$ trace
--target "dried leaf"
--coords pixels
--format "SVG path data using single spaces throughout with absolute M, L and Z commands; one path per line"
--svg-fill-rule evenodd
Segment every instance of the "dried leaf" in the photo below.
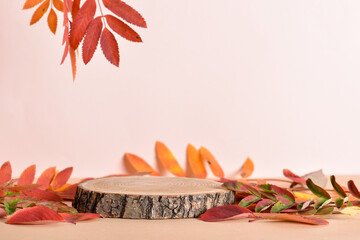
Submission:
M 23 171 L 19 178 L 18 182 L 16 183 L 19 185 L 27 185 L 32 184 L 32 183 L 34 180 L 36 169 L 36 165 L 31 165 Z
M 11 165 L 9 161 L 6 162 L 1 166 L 0 171 L 0 184 L 4 184 L 11 180 L 12 172 Z
M 134 9 L 130 6 L 120 0 L 103 0 L 103 2 L 104 6 L 117 15 L 126 21 L 137 26 L 146 28 L 148 26 L 147 25 L 143 17 Z
M 251 204 L 256 202 L 260 200 L 261 200 L 261 198 L 257 196 L 253 195 L 250 195 L 244 198 L 240 201 L 239 206 L 243 207 L 247 207 L 251 205 Z
M 228 205 L 224 206 L 221 206 L 212 208 L 208 210 L 202 215 L 200 219 L 203 221 L 210 222 L 214 222 L 228 220 L 236 218 L 242 218 L 255 217 L 254 213 L 253 213 L 248 209 L 240 206 L 234 205 Z
M 313 172 L 311 172 L 302 176 L 302 178 L 309 179 L 310 177 L 313 182 L 314 183 L 320 187 L 325 188 L 325 185 L 326 187 L 328 181 L 328 177 L 324 175 L 323 171 L 321 169 Z
M 34 7 L 40 3 L 44 1 L 45 0 L 26 0 L 26 1 L 23 6 L 23 9 L 30 9 L 30 8 Z
M 330 176 L 331 183 L 333 187 L 339 195 L 343 198 L 347 197 L 347 196 L 345 192 L 341 186 L 337 183 L 334 175 Z
M 328 221 L 325 220 L 320 218 L 312 217 L 306 217 L 298 215 L 293 214 L 281 213 L 254 213 L 255 216 L 264 219 L 272 219 L 286 221 L 290 221 L 294 222 L 307 224 L 314 225 L 324 225 L 328 224 Z
M 73 0 L 72 7 L 71 6 L 71 11 L 72 19 L 76 19 L 75 18 L 80 8 L 80 0 Z
M 213 174 L 217 177 L 222 178 L 224 177 L 224 173 L 223 170 L 209 150 L 204 147 L 201 147 L 199 151 L 200 155 L 204 161 L 208 163 Z
M 47 19 L 48 24 L 50 31 L 54 34 L 56 34 L 57 24 L 57 16 L 54 10 L 52 9 L 51 9 Z
M 119 67 L 119 63 L 120 59 L 119 54 L 119 50 L 117 42 L 113 34 L 105 27 L 101 35 L 100 43 L 102 51 L 103 51 L 104 55 L 109 62 L 118 67 Z
M 250 193 L 248 190 L 249 189 L 245 187 L 244 184 L 238 183 L 240 182 L 233 181 L 230 181 L 223 183 L 223 186 L 230 190 L 237 192 L 241 192 Z
M 50 184 L 54 177 L 56 172 L 56 168 L 55 167 L 51 167 L 47 169 L 41 174 L 36 183 L 41 185 L 40 189 L 45 189 L 49 188 Z
M 265 210 L 272 206 L 275 202 L 273 200 L 269 199 L 262 199 L 262 200 L 258 202 L 255 208 L 255 212 L 260 212 Z
M 140 36 L 130 27 L 122 21 L 119 19 L 111 15 L 105 15 L 106 19 L 109 26 L 112 30 L 121 36 L 130 41 L 137 42 L 142 42 L 142 40 Z
M 57 202 L 62 201 L 62 198 L 56 193 L 52 191 L 48 190 L 32 189 L 33 190 L 23 191 L 23 192 L 26 196 L 37 199 L 42 200 L 52 201 Z
M 358 206 L 349 206 L 351 207 L 347 207 L 341 210 L 340 212 L 347 215 L 353 216 L 359 214 L 360 214 L 360 207 Z
M 0 208 L 0 218 L 6 217 L 7 215 L 6 211 L 4 210 L 6 209 Z
M 96 49 L 99 41 L 102 29 L 103 24 L 100 16 L 92 20 L 88 26 L 86 32 L 84 39 L 82 51 L 82 57 L 85 64 L 86 64 L 91 60 Z
M 357 188 L 353 180 L 349 180 L 351 181 L 348 181 L 348 188 L 351 194 L 355 197 L 359 199 L 360 199 L 360 193 Z
M 63 217 L 66 221 L 73 222 L 83 221 L 86 220 L 95 219 L 101 217 L 101 215 L 96 213 L 78 213 L 74 214 L 68 213 L 59 213 L 59 215 Z
M 79 44 L 83 38 L 89 23 L 91 22 L 94 17 L 96 10 L 96 4 L 95 0 L 86 0 L 86 1 L 79 10 L 76 16 L 73 21 L 71 28 L 70 35 L 70 45 L 74 50 L 78 48 Z
M 187 150 L 187 161 L 189 165 L 191 171 L 194 177 L 201 178 L 206 178 L 207 173 L 202 159 L 201 160 L 200 154 L 196 148 L 193 145 L 189 144 L 188 143 Z
M 306 184 L 310 191 L 314 194 L 320 198 L 329 199 L 332 197 L 329 194 L 329 193 L 319 186 L 313 183 L 313 182 L 310 178 L 306 180 Z
M 290 171 L 289 169 L 283 169 L 283 175 L 288 178 L 295 182 L 296 183 L 297 183 L 301 184 L 306 185 L 306 179 L 303 178 Z M 293 187 L 293 184 L 292 185 Z
M 72 173 L 73 169 L 73 167 L 69 167 L 59 172 L 54 178 L 54 179 L 51 184 L 52 189 L 55 190 L 61 188 L 69 179 Z
M 17 211 L 7 219 L 6 223 L 9 224 L 42 224 L 52 222 L 65 222 L 64 218 L 59 214 L 55 211 L 47 207 L 41 206 L 36 206 L 34 207 L 33 207 L 21 209 Z
M 53 0 L 53 4 L 56 9 L 62 12 L 63 10 L 64 3 L 60 0 Z
M 252 172 L 253 174 L 254 169 L 254 165 L 253 161 L 249 158 L 248 157 L 240 169 L 240 174 L 242 178 L 246 178 L 250 176 L 251 176 Z
M 156 155 L 158 159 L 165 168 L 169 171 L 176 176 L 180 177 L 184 177 L 186 176 L 184 171 L 179 164 L 169 149 L 161 142 L 157 141 L 156 144 L 155 149 L 156 151 Z
M 49 6 L 50 2 L 50 0 L 47 0 L 39 6 L 32 16 L 32 18 L 30 22 L 30 25 L 32 25 L 39 21 L 46 12 Z
M 160 174 L 156 171 L 146 162 L 141 158 L 133 154 L 127 153 L 125 153 L 124 158 L 137 172 L 151 172 L 150 176 L 160 176 Z

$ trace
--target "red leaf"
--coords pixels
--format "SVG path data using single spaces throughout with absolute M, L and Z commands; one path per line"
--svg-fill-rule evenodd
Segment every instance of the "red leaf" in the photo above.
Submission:
M 113 64 L 118 67 L 119 65 L 119 50 L 117 42 L 113 34 L 105 27 L 101 35 L 101 36 L 100 42 L 101 48 L 106 58 Z
M 23 6 L 23 9 L 29 9 L 35 6 L 44 1 L 45 0 L 26 0 L 26 1 Z
M 0 208 L 0 218 L 2 218 L 6 216 L 7 216 L 7 215 L 6 211 L 2 208 Z
M 17 211 L 7 219 L 6 223 L 11 224 L 42 224 L 52 222 L 65 222 L 65 219 L 59 214 L 55 211 L 47 207 L 41 206 L 36 206 L 34 207 L 21 209 Z
M 10 187 L 6 187 L 7 190 L 11 191 L 18 192 L 26 190 L 34 189 L 39 187 L 42 185 L 36 184 L 26 184 L 22 185 L 19 185 Z
M 36 183 L 41 185 L 40 189 L 45 189 L 49 188 L 50 184 L 53 179 L 56 172 L 56 168 L 55 167 L 51 167 L 47 169 L 41 174 Z
M 72 19 L 76 19 L 75 18 L 80 8 L 80 0 L 74 0 L 72 4 L 71 15 L 72 13 Z
M 101 215 L 96 213 L 79 213 L 75 214 L 67 213 L 58 213 L 67 221 L 72 222 L 76 222 L 85 220 L 94 219 L 101 217 Z
M 70 32 L 70 45 L 74 50 L 77 49 L 79 44 L 83 38 L 87 27 L 89 23 L 90 23 L 94 16 L 96 11 L 96 5 L 95 0 L 87 0 L 81 7 L 73 20 L 73 21 Z
M 131 28 L 129 26 L 119 19 L 111 15 L 105 15 L 106 19 L 109 26 L 113 31 L 117 33 L 121 36 L 130 41 L 137 42 L 142 42 L 142 40 L 140 36 Z
M 66 184 L 66 183 L 69 179 L 72 173 L 73 169 L 73 167 L 69 167 L 59 172 L 54 178 L 54 179 L 51 184 L 52 189 L 55 190 L 60 188 L 64 185 Z
M 50 0 L 47 0 L 39 6 L 36 10 L 32 16 L 32 18 L 30 22 L 30 25 L 32 25 L 39 21 L 46 12 L 49 6 L 50 2 Z
M 86 179 L 82 179 L 79 183 L 73 184 L 69 186 L 63 190 L 58 192 L 58 194 L 61 198 L 69 200 L 73 200 L 77 189 L 78 184 L 79 184 L 86 181 L 94 179 L 95 178 L 84 178 Z
M 26 196 L 37 199 L 42 200 L 52 201 L 57 202 L 62 201 L 62 198 L 56 193 L 52 191 L 48 190 L 32 189 L 33 190 L 23 191 L 23 192 Z
M 126 21 L 137 26 L 145 28 L 147 27 L 146 21 L 144 19 L 137 11 L 130 6 L 120 0 L 103 0 L 104 6 L 114 13 L 115 14 L 122 18 Z
M 9 161 L 6 162 L 1 166 L 0 171 L 0 184 L 2 184 L 6 183 L 11 180 L 12 172 L 11 165 Z
M 301 184 L 306 185 L 306 179 L 303 178 L 295 174 L 288 169 L 283 169 L 283 175 L 288 178 L 295 182 L 296 183 L 297 183 Z
M 83 46 L 82 51 L 82 55 L 84 63 L 86 64 L 91 60 L 96 49 L 99 41 L 102 29 L 103 24 L 100 16 L 91 21 L 87 28 L 85 37 L 84 38 Z
M 36 166 L 37 165 L 32 165 L 30 166 L 22 172 L 17 183 L 19 185 L 25 185 L 32 184 L 33 181 L 35 176 Z
M 70 46 L 69 50 L 71 62 L 72 69 L 73 81 L 75 81 L 76 73 L 76 58 L 75 49 L 74 49 Z
M 61 62 L 60 65 L 61 63 L 62 65 L 65 60 L 69 52 L 69 42 L 65 40 L 66 42 L 64 49 L 64 50 Z M 66 29 L 65 27 L 64 34 L 65 36 Z
M 359 199 L 360 199 L 360 193 L 353 180 L 349 180 L 351 181 L 348 181 L 348 188 L 351 194 L 355 197 Z
M 212 208 L 207 211 L 202 215 L 200 219 L 204 221 L 211 222 L 222 221 L 237 218 L 242 218 L 255 217 L 255 216 L 252 211 L 246 208 L 236 205 L 227 205 L 225 206 L 221 206 Z
M 320 218 L 312 217 L 306 217 L 298 215 L 293 214 L 281 213 L 253 213 L 257 216 L 255 217 L 259 217 L 263 219 L 274 219 L 278 220 L 289 221 L 307 224 L 314 225 L 324 225 L 328 224 L 328 221 L 325 220 Z

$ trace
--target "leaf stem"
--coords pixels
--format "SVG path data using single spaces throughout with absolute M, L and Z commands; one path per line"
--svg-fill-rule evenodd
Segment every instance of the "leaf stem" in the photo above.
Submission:
M 106 22 L 104 18 L 104 16 L 100 2 L 100 0 L 97 0 L 99 8 L 102 18 L 105 28 L 106 28 Z

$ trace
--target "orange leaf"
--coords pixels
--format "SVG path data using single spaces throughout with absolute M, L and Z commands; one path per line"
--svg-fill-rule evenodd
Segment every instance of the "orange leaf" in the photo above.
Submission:
M 119 19 L 111 15 L 105 15 L 106 19 L 109 26 L 113 31 L 117 33 L 121 36 L 130 41 L 137 42 L 142 42 L 142 40 L 140 36 L 130 27 L 122 21 Z
M 249 158 L 248 157 L 240 169 L 240 173 L 241 177 L 245 178 L 250 177 L 254 170 L 254 165 L 253 161 Z
M 91 60 L 96 49 L 99 41 L 102 29 L 103 24 L 101 19 L 101 15 L 91 21 L 87 28 L 85 37 L 84 38 L 83 46 L 82 51 L 82 57 L 85 64 L 86 64 Z
M 21 209 L 17 211 L 7 219 L 6 223 L 11 224 L 42 224 L 50 222 L 65 222 L 64 218 L 55 211 L 47 207 L 41 206 L 37 206 L 33 207 Z
M 75 19 L 74 17 L 70 32 L 70 45 L 74 50 L 77 49 L 79 44 L 83 38 L 86 31 L 86 29 L 91 21 L 94 17 L 96 10 L 96 5 L 95 0 L 87 0 L 82 6 L 77 13 Z
M 42 185 L 36 184 L 25 184 L 23 185 L 19 185 L 10 187 L 6 187 L 6 189 L 10 191 L 17 192 L 33 189 L 40 187 Z
M 64 3 L 60 0 L 53 0 L 53 4 L 56 9 L 60 11 L 64 11 L 63 10 Z
M 2 184 L 6 183 L 11 180 L 12 172 L 11 165 L 9 161 L 6 162 L 1 166 L 0 171 L 0 184 Z
M 57 24 L 57 16 L 54 10 L 52 9 L 51 9 L 47 19 L 48 25 L 50 30 L 55 34 L 56 34 Z
M 201 147 L 199 151 L 200 153 L 201 158 L 208 163 L 212 172 L 216 177 L 223 178 L 224 176 L 224 174 L 223 170 L 219 164 L 216 160 L 214 156 L 211 153 L 211 152 L 204 147 Z
M 65 60 L 69 52 L 69 44 L 68 40 L 65 40 L 65 45 L 63 54 L 62 59 L 60 64 L 64 64 L 63 63 Z M 66 31 L 66 27 L 65 30 L 63 31 Z
M 30 22 L 30 25 L 32 25 L 39 21 L 46 12 L 49 6 L 50 2 L 50 0 L 47 0 L 39 6 L 36 10 L 32 16 L 32 18 Z
M 126 21 L 137 26 L 146 28 L 148 26 L 147 25 L 143 17 L 134 9 L 130 6 L 120 0 L 103 0 L 103 5 L 115 14 L 122 18 Z
M 72 18 L 72 19 L 76 19 L 75 18 L 80 8 L 80 0 L 74 0 L 72 4 L 71 12 Z
M 49 188 L 50 184 L 53 179 L 55 175 L 56 169 L 55 167 L 51 167 L 47 169 L 41 174 L 36 183 L 41 185 L 42 186 L 38 188 L 40 189 L 45 189 Z
M 324 219 L 313 217 L 307 217 L 295 214 L 279 213 L 253 213 L 256 214 L 254 215 L 263 219 L 272 219 L 285 221 L 289 221 L 294 222 L 307 224 L 314 225 L 327 225 L 329 222 Z
M 101 35 L 100 43 L 102 51 L 103 51 L 104 55 L 108 60 L 111 63 L 118 67 L 119 65 L 119 50 L 117 42 L 113 34 L 105 27 Z
M 156 150 L 156 155 L 159 160 L 166 169 L 176 176 L 181 177 L 185 177 L 186 175 L 184 171 L 179 164 L 169 149 L 161 142 L 157 141 L 156 144 L 155 148 Z
M 22 172 L 17 183 L 19 185 L 25 185 L 32 184 L 33 181 L 35 176 L 36 166 L 37 165 L 32 165 L 30 166 Z
M 202 159 L 201 158 L 199 151 L 192 145 L 190 144 L 188 144 L 187 151 L 187 160 L 192 173 L 193 173 L 194 177 L 201 178 L 206 178 L 207 173 Z
M 146 162 L 141 158 L 133 154 L 127 153 L 125 153 L 125 159 L 136 171 L 141 172 L 151 172 L 150 176 L 160 176 L 160 174 L 156 171 Z
M 96 213 L 78 213 L 74 214 L 66 213 L 59 213 L 65 220 L 71 222 L 75 222 L 87 220 L 94 219 L 101 217 L 101 215 Z
M 71 62 L 72 69 L 73 81 L 75 81 L 76 73 L 76 57 L 75 50 L 70 46 L 69 50 Z
M 24 4 L 23 9 L 29 9 L 33 7 L 34 7 L 40 3 L 44 1 L 45 0 L 26 0 L 26 2 Z
M 73 169 L 73 167 L 69 167 L 59 172 L 54 178 L 54 179 L 51 184 L 52 189 L 55 190 L 60 188 L 64 185 L 66 184 L 66 183 L 69 179 L 72 173 Z
M 62 201 L 62 198 L 56 193 L 52 191 L 48 190 L 32 189 L 33 190 L 23 191 L 23 192 L 26 196 L 37 199 L 42 200 L 52 201 L 57 202 Z

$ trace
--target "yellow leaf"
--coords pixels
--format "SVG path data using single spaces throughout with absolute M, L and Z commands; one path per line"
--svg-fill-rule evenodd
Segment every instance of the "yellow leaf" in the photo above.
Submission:
M 347 215 L 353 216 L 357 214 L 360 214 L 360 207 L 356 206 L 349 206 L 351 207 L 347 207 L 341 210 L 340 212 Z
M 309 201 L 309 200 L 314 199 L 314 200 L 318 199 L 318 197 L 312 194 L 303 192 L 293 192 L 293 194 L 297 203 Z

